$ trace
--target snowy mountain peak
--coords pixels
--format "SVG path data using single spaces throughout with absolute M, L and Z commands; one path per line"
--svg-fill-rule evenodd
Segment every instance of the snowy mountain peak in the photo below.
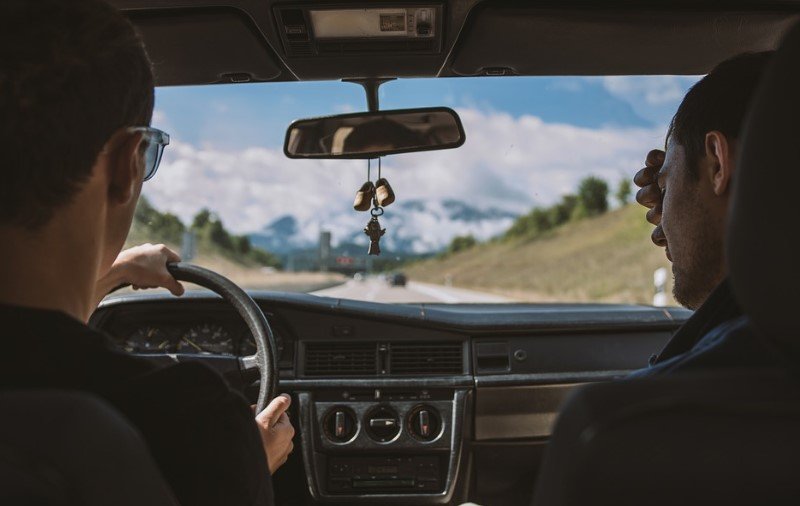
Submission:
M 455 236 L 472 235 L 482 241 L 502 233 L 510 227 L 517 215 L 511 211 L 495 208 L 481 209 L 459 200 L 447 199 L 440 201 L 412 200 L 399 202 L 385 209 L 385 213 L 380 219 L 382 226 L 388 229 L 381 243 L 384 249 L 399 253 L 420 254 L 437 252 L 447 247 Z M 344 243 L 368 244 L 363 229 L 370 218 L 370 214 L 356 212 L 350 209 L 331 212 L 322 221 L 318 218 L 304 222 L 291 215 L 282 216 L 268 224 L 260 231 L 249 235 L 255 245 L 279 254 L 285 254 L 295 250 L 316 247 L 320 230 L 331 231 L 333 246 Z

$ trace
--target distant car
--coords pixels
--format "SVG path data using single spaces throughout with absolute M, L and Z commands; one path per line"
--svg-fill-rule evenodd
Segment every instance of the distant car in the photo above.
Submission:
M 407 282 L 407 276 L 403 273 L 396 273 L 388 274 L 387 279 L 388 283 L 392 286 L 405 286 Z

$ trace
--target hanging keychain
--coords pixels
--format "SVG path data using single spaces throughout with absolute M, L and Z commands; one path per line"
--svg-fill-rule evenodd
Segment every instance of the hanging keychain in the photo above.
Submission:
M 379 204 L 379 200 L 376 192 L 374 192 L 371 200 L 372 208 L 370 212 L 372 217 L 364 229 L 364 233 L 370 238 L 370 245 L 368 251 L 368 255 L 380 255 L 381 251 L 379 242 L 381 237 L 385 234 L 386 229 L 382 228 L 378 219 L 378 217 L 384 215 L 384 210 Z M 378 162 L 378 172 L 379 182 L 381 179 L 381 162 L 379 157 Z
M 379 242 L 381 237 L 385 234 L 386 229 L 382 229 L 378 219 L 384 212 L 382 208 L 377 206 L 370 211 L 372 217 L 364 229 L 364 233 L 370 238 L 370 245 L 368 251 L 368 255 L 380 255 L 381 251 Z

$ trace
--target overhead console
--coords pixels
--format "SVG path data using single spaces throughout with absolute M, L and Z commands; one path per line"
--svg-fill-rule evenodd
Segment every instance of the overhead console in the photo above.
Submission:
M 420 54 L 440 52 L 442 43 L 442 7 L 439 3 L 409 7 L 356 8 L 316 6 L 288 6 L 274 7 L 280 29 L 279 31 L 288 57 L 307 57 L 341 55 L 359 55 L 379 53 Z
M 338 4 L 334 6 L 323 4 L 280 4 L 272 7 L 286 58 L 294 72 L 305 77 L 312 78 L 325 73 L 324 65 L 334 65 L 346 69 L 343 75 L 352 77 L 403 76 L 404 58 L 413 56 L 416 68 L 413 72 L 418 75 L 433 74 L 441 64 L 444 36 L 444 7 L 442 3 L 433 2 L 417 4 L 382 4 L 378 6 L 365 8 L 363 4 Z M 420 57 L 429 56 L 429 70 L 419 68 Z M 385 59 L 385 66 L 379 61 L 371 61 L 365 66 L 364 57 L 379 56 Z M 338 57 L 342 60 L 331 60 Z

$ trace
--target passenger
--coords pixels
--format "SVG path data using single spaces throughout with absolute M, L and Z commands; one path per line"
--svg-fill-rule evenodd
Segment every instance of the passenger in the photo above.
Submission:
M 647 155 L 646 166 L 635 175 L 634 182 L 641 187 L 636 196 L 638 202 L 648 208 L 647 220 L 656 226 L 652 234 L 653 243 L 666 249 L 667 258 L 672 262 L 675 300 L 696 312 L 677 332 L 660 353 L 651 357 L 650 368 L 633 374 L 639 376 L 706 367 L 773 365 L 777 359 L 760 338 L 755 340 L 728 283 L 724 251 L 727 215 L 736 169 L 737 144 L 750 100 L 754 96 L 758 82 L 771 57 L 771 52 L 738 55 L 720 64 L 689 90 L 673 118 L 667 134 L 666 151 L 654 150 Z
M 152 175 L 165 137 L 150 126 L 154 103 L 154 81 L 149 59 L 129 20 L 102 0 L 7 0 L 0 4 L 0 150 L 3 154 L 0 195 L 0 333 L 5 350 L 0 358 L 0 389 L 41 388 L 71 389 L 96 393 L 120 410 L 139 430 L 180 504 L 273 504 L 270 474 L 283 464 L 291 450 L 294 431 L 286 414 L 290 397 L 280 396 L 255 417 L 244 397 L 230 388 L 218 373 L 196 362 L 156 369 L 147 362 L 116 350 L 107 337 L 85 325 L 104 291 L 121 281 L 141 286 L 163 285 L 180 294 L 183 288 L 166 273 L 164 264 L 178 257 L 166 249 L 151 246 L 118 255 L 127 235 L 144 179 Z

